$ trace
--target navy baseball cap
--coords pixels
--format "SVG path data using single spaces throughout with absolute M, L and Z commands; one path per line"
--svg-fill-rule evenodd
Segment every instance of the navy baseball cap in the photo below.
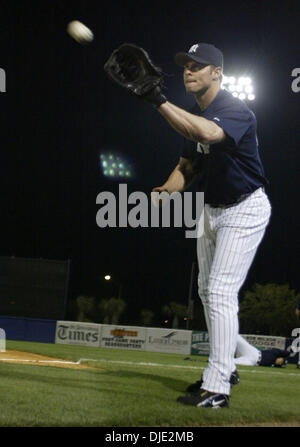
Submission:
M 192 60 L 199 63 L 203 64 L 212 65 L 223 68 L 223 53 L 217 48 L 214 45 L 206 43 L 199 43 L 191 46 L 188 52 L 180 52 L 175 55 L 175 63 L 180 66 L 184 66 L 188 62 Z

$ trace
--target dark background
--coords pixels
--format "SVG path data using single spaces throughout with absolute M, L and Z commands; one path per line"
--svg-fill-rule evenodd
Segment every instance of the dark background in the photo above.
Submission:
M 223 51 L 225 59 L 224 74 L 245 73 L 253 77 L 258 98 L 250 105 L 257 117 L 261 155 L 270 184 L 268 192 L 273 209 L 271 222 L 241 293 L 255 282 L 289 283 L 296 291 L 300 292 L 299 258 L 300 246 L 298 201 L 300 181 L 299 93 L 294 93 L 291 88 L 293 68 L 300 67 L 299 50 L 299 2 L 239 1 L 214 2 L 190 1 L 177 3 L 173 1 L 56 1 L 11 0 L 0 2 L 0 64 L 7 76 L 6 93 L 0 93 L 1 129 L 0 135 L 1 151 L 1 226 L 0 255 L 59 260 L 71 259 L 69 303 L 81 293 L 97 297 L 117 293 L 122 283 L 122 296 L 128 304 L 123 319 L 128 325 L 137 321 L 142 308 L 153 309 L 159 322 L 161 306 L 172 301 L 187 304 L 191 266 L 196 257 L 195 240 L 186 240 L 181 229 L 99 229 L 96 224 L 96 195 L 102 191 L 118 192 L 118 183 L 103 177 L 99 165 L 99 153 L 109 150 L 117 151 L 134 166 L 135 176 L 128 183 L 128 191 L 143 191 L 149 194 L 154 186 L 161 185 L 174 167 L 180 155 L 182 140 L 150 106 L 136 100 L 106 78 L 102 67 L 114 48 L 125 42 L 135 43 L 145 48 L 153 60 L 167 72 L 165 93 L 170 101 L 186 109 L 194 103 L 184 92 L 181 69 L 173 63 L 174 54 L 198 42 L 213 43 Z M 65 33 L 68 22 L 77 18 L 93 30 L 95 38 L 90 46 L 80 46 Z M 114 280 L 109 291 L 101 278 L 109 272 Z

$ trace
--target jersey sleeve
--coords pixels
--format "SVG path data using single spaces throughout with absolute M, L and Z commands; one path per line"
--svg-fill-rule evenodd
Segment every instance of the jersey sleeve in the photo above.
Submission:
M 204 167 L 205 159 L 205 157 L 196 150 L 196 143 L 192 141 L 188 140 L 185 139 L 183 145 L 181 153 L 181 157 L 188 159 L 190 162 L 194 171 L 196 172 L 200 172 Z
M 216 113 L 212 120 L 214 122 L 223 129 L 226 134 L 233 139 L 236 145 L 238 145 L 240 141 L 247 132 L 250 126 L 256 123 L 255 116 L 252 111 L 242 108 L 234 108 L 225 108 Z

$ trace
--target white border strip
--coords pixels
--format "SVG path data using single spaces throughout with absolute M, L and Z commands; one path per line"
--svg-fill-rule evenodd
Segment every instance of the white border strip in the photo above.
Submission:
M 97 362 L 102 363 L 123 364 L 141 366 L 153 366 L 162 367 L 169 368 L 167 367 L 174 368 L 203 370 L 206 368 L 204 367 L 178 365 L 168 364 L 163 364 L 155 363 L 123 361 L 116 360 L 96 359 L 82 358 L 76 363 L 81 364 L 81 362 Z M 242 369 L 238 371 L 242 373 L 246 372 L 247 373 L 273 375 L 281 375 L 298 376 L 300 379 L 300 373 L 293 373 L 277 371 L 272 371 L 262 370 L 264 371 L 256 370 L 252 370 Z M 259 368 L 258 366 L 254 368 Z
M 101 363 L 120 364 L 140 366 L 149 366 L 171 368 L 187 369 L 204 370 L 206 367 L 196 366 L 189 366 L 169 364 L 164 364 L 148 362 L 139 362 L 112 360 L 101 359 L 81 358 L 77 362 L 58 360 L 54 360 L 20 359 L 2 358 L 0 361 L 6 361 L 20 363 L 47 363 L 60 364 L 79 365 L 83 362 L 96 362 Z M 295 373 L 276 371 L 267 371 L 242 369 L 238 372 L 247 373 L 273 375 L 297 376 L 300 377 L 300 373 Z

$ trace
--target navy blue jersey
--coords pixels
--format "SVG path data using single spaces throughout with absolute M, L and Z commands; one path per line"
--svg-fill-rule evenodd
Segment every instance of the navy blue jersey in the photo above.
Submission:
M 190 112 L 214 122 L 224 130 L 226 137 L 224 141 L 214 144 L 206 144 L 185 140 L 181 156 L 191 160 L 194 168 L 199 174 L 199 190 L 204 192 L 204 199 L 205 203 L 217 205 L 225 205 L 237 202 L 242 195 L 251 193 L 260 187 L 268 184 L 259 154 L 256 117 L 246 104 L 233 96 L 228 91 L 220 89 L 215 98 L 203 112 L 197 103 Z
M 275 364 L 276 359 L 280 357 L 285 358 L 289 356 L 291 352 L 284 350 L 283 350 L 276 348 L 271 348 L 273 349 L 262 350 L 261 353 L 261 359 L 259 363 L 260 366 L 274 366 Z
M 300 309 L 300 297 L 297 302 L 296 307 L 299 311 Z

